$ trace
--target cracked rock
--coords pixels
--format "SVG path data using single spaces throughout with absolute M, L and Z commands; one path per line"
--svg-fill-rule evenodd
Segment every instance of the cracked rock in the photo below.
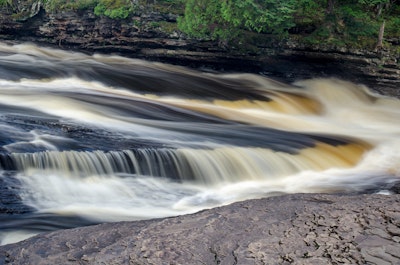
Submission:
M 400 246 L 399 242 L 400 220 L 400 195 L 342 195 L 296 194 L 241 202 L 188 215 L 161 219 L 131 222 L 108 223 L 99 225 L 58 231 L 40 235 L 18 243 L 0 247 L 0 264 L 151 264 L 317 264 L 400 264 Z

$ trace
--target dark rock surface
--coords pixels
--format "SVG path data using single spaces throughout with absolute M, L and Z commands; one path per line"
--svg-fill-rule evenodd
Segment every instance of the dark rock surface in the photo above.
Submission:
M 338 195 L 296 194 L 235 203 L 227 206 L 204 211 L 194 214 L 170 218 L 132 222 L 110 223 L 61 231 L 40 235 L 19 243 L 0 247 L 0 264 L 186 264 L 380 264 L 400 264 L 400 195 Z

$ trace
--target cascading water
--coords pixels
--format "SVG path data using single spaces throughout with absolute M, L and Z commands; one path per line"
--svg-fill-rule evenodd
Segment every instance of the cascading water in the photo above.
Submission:
M 244 74 L 210 74 L 175 66 L 153 63 L 114 56 L 88 55 L 28 45 L 0 45 L 0 191 L 0 238 L 3 245 L 40 232 L 107 221 L 134 220 L 183 214 L 240 200 L 298 192 L 377 192 L 400 180 L 400 100 L 372 94 L 363 86 L 332 79 L 307 80 L 291 85 L 282 84 L 258 75 Z

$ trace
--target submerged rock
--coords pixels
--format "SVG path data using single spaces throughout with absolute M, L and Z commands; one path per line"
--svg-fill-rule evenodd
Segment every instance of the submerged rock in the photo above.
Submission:
M 235 203 L 230 205 L 203 211 L 195 214 L 162 219 L 132 222 L 111 223 L 54 232 L 40 235 L 19 243 L 0 247 L 0 264 L 168 264 L 335 264 L 339 263 L 350 264 L 398 264 L 400 260 L 399 250 L 400 236 L 400 195 L 338 195 L 296 194 Z

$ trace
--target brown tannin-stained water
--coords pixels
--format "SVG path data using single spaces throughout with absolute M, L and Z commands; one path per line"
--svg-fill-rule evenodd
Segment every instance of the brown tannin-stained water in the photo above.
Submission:
M 88 55 L 28 45 L 0 45 L 0 244 L 11 243 L 41 232 L 109 221 L 134 220 L 179 215 L 247 199 L 287 193 L 330 192 L 381 192 L 400 178 L 400 100 L 374 95 L 363 86 L 333 79 L 320 79 L 300 81 L 292 85 L 284 84 L 254 74 L 214 74 L 199 72 L 186 68 L 114 56 Z

